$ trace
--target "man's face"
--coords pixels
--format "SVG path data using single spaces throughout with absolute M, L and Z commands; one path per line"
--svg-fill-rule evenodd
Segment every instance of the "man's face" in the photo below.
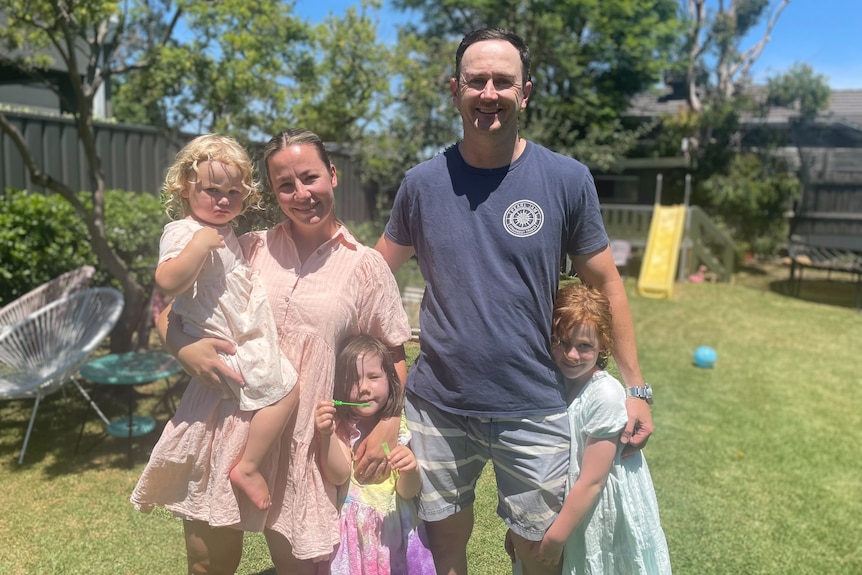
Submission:
M 523 69 L 518 50 L 508 42 L 501 40 L 485 40 L 469 46 L 464 53 L 461 63 L 459 78 L 453 78 L 450 82 L 454 103 L 461 113 L 465 131 L 472 130 L 485 133 L 498 132 L 517 132 L 517 116 L 519 111 L 526 108 L 532 85 L 529 81 L 523 86 Z

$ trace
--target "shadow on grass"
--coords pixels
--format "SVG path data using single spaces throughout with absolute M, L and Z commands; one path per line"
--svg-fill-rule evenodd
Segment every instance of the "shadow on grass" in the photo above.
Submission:
M 857 282 L 844 279 L 804 278 L 800 281 L 792 281 L 788 279 L 771 281 L 769 285 L 770 290 L 776 293 L 804 301 L 821 304 L 859 310 L 859 286 Z
M 734 275 L 734 280 L 737 284 L 759 289 L 768 290 L 779 295 L 808 302 L 857 310 L 857 297 L 859 297 L 857 277 L 846 273 L 806 269 L 801 280 L 790 281 L 789 266 L 777 263 L 741 265 Z
M 44 472 L 48 478 L 108 467 L 128 468 L 128 439 L 108 436 L 103 423 L 74 386 L 70 382 L 60 391 L 42 399 L 40 403 L 23 463 L 19 465 L 18 460 L 35 399 L 0 401 L 0 464 L 12 473 L 46 462 Z M 145 461 L 173 412 L 170 399 L 177 403 L 185 385 L 180 377 L 171 379 L 171 392 L 168 396 L 165 381 L 161 381 L 132 388 L 134 413 L 151 416 L 157 421 L 156 429 L 145 436 L 132 438 L 132 465 Z M 85 388 L 110 421 L 128 416 L 128 388 L 94 387 L 83 381 Z

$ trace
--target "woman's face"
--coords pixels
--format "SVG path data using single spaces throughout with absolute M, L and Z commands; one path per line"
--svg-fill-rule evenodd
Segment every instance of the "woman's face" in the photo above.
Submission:
M 267 170 L 271 188 L 283 213 L 297 226 L 315 227 L 321 224 L 334 222 L 334 188 L 338 185 L 335 167 L 326 165 L 320 157 L 316 148 L 311 145 L 293 145 L 277 152 L 270 157 L 267 163 Z

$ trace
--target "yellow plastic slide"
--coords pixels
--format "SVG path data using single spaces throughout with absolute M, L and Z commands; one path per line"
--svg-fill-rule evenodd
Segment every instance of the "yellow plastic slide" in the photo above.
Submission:
M 662 206 L 657 204 L 654 208 L 644 258 L 642 263 L 637 288 L 640 296 L 655 298 L 668 298 L 672 295 L 682 238 L 685 225 L 686 209 L 685 205 Z

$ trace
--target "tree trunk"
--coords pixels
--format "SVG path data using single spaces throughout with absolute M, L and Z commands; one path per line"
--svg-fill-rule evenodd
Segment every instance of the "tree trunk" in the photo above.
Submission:
M 101 174 L 99 162 L 90 162 L 91 173 L 95 186 L 95 191 L 91 193 L 93 201 L 93 211 L 88 210 L 71 188 L 42 171 L 32 155 L 20 131 L 0 111 L 0 130 L 9 135 L 22 157 L 33 183 L 61 196 L 71 204 L 84 222 L 90 235 L 91 246 L 100 263 L 106 267 L 110 276 L 119 282 L 124 296 L 124 309 L 110 338 L 110 348 L 112 352 L 130 351 L 135 347 L 142 348 L 147 346 L 147 341 L 135 343 L 134 337 L 139 331 L 139 324 L 142 319 L 148 319 L 144 312 L 148 304 L 144 288 L 135 281 L 131 272 L 125 263 L 110 246 L 105 233 L 104 210 L 104 179 Z M 79 122 L 79 138 L 90 159 L 95 155 L 93 132 L 85 130 L 85 134 L 81 134 L 81 125 Z

